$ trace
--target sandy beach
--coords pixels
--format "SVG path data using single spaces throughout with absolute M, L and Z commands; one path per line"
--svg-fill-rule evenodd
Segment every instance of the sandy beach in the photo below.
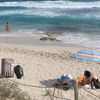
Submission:
M 70 88 L 69 90 L 59 89 L 61 90 L 55 89 L 53 85 L 57 82 L 57 78 L 58 78 L 63 74 L 71 74 L 73 78 L 77 81 L 78 77 L 84 75 L 84 70 L 89 70 L 92 74 L 96 74 L 100 79 L 100 51 L 100 36 L 100 0 L 0 0 L 0 60 L 1 60 L 0 64 L 1 68 L 0 69 L 0 73 L 1 77 L 0 86 L 2 86 L 0 93 L 0 100 L 2 99 L 5 100 L 6 90 L 7 94 L 7 100 L 15 100 L 13 96 L 16 96 L 16 100 L 23 100 L 22 98 L 25 96 L 24 93 L 27 92 L 33 100 L 74 100 L 74 88 Z M 14 59 L 14 67 L 19 64 L 23 69 L 24 75 L 21 79 L 17 79 L 16 75 L 14 73 L 14 77 L 7 78 L 3 78 L 1 73 L 2 67 L 2 58 L 10 58 Z M 78 100 L 100 100 L 100 89 L 85 89 L 82 87 L 78 87 Z M 19 89 L 16 93 L 16 89 L 11 87 L 15 87 L 18 88 L 16 84 L 10 87 L 9 82 L 13 83 L 13 82 L 18 84 Z M 8 86 L 4 84 L 4 87 L 2 84 L 3 80 L 1 79 L 6 79 Z M 55 96 L 55 99 L 50 99 L 51 95 Z M 17 93 L 19 94 L 21 99 L 17 98 Z M 24 92 L 19 93 L 20 88 Z M 4 92 L 2 88 L 6 88 L 7 87 Z M 98 51 L 93 49 L 98 48 Z M 47 94 L 49 90 L 50 95 Z M 72 55 L 69 56 L 69 54 L 74 54 Z M 69 57 L 73 57 L 73 59 L 71 58 Z
M 32 45 L 18 44 L 16 46 L 16 42 L 15 44 L 9 43 L 2 43 L 1 41 L 0 48 L 0 59 L 5 58 L 13 58 L 14 60 L 15 65 L 19 65 L 18 64 L 22 66 L 24 71 L 24 78 L 21 79 L 17 79 L 15 75 L 14 78 L 10 78 L 11 80 L 22 83 L 37 86 L 47 86 L 45 87 L 52 85 L 56 81 L 52 81 L 52 79 L 58 78 L 56 77 L 63 74 L 63 73 L 72 74 L 72 75 L 76 80 L 77 78 L 77 76 L 83 75 L 84 70 L 89 70 L 94 73 L 96 73 L 99 77 L 100 71 L 100 64 L 93 62 L 82 61 L 70 59 L 68 56 L 71 53 L 73 53 L 81 49 L 87 49 L 87 47 L 85 47 L 69 44 L 64 44 L 51 42 L 44 42 L 47 44 L 45 45 L 41 42 L 40 44 L 38 39 L 38 44 L 34 45 L 36 42 Z M 47 100 L 51 99 L 47 96 L 45 97 L 43 96 L 45 93 L 45 89 L 38 88 L 25 86 L 19 84 L 19 87 L 24 91 L 28 92 L 29 95 L 36 100 Z M 95 96 L 82 89 L 79 89 L 79 100 L 98 100 L 100 99 Z M 73 90 L 69 90 L 67 91 L 63 91 L 60 93 L 64 99 L 65 98 L 66 98 L 70 100 L 74 100 Z M 90 89 L 88 90 L 100 97 L 100 90 L 92 90 Z M 59 94 L 57 95 L 61 96 Z M 51 90 L 53 89 L 52 87 Z

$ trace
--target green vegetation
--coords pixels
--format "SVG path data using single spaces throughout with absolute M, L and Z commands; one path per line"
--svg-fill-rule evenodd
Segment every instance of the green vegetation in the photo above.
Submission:
M 0 100 L 32 100 L 30 96 L 25 92 L 23 92 L 19 87 L 18 89 L 18 85 L 19 84 L 10 82 L 6 79 L 0 79 Z

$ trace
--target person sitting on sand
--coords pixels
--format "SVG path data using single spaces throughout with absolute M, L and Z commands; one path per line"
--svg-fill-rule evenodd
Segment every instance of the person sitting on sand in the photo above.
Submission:
M 84 70 L 84 75 L 85 79 L 84 84 L 91 84 L 92 80 L 93 79 L 97 79 L 95 80 L 99 79 L 96 74 L 89 72 L 91 71 L 86 70 L 85 72 Z
M 87 70 L 84 71 L 84 76 L 83 77 L 79 77 L 78 80 L 78 85 L 83 86 L 87 85 L 91 86 L 94 78 L 96 81 L 98 78 L 96 75 Z

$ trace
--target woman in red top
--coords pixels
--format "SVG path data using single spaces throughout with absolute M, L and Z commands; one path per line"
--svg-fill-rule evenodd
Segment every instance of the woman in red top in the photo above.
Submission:
M 8 21 L 6 24 L 6 32 L 9 32 L 10 31 L 10 27 Z

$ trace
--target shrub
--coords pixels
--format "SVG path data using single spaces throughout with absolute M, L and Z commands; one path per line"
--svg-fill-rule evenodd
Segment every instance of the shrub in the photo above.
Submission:
M 0 79 L 0 100 L 7 100 L 5 99 L 9 100 L 13 99 L 14 100 L 32 100 L 30 96 L 25 92 L 23 92 L 19 87 L 18 89 L 18 85 L 19 84 L 10 82 L 6 79 Z

